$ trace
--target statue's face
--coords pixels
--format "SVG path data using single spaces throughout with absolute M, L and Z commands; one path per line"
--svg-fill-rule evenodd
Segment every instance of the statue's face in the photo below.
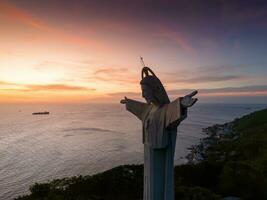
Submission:
M 149 104 L 153 102 L 154 104 L 156 101 L 156 100 L 152 90 L 148 85 L 142 84 L 141 85 L 142 93 L 142 97 L 145 98 L 145 99 Z

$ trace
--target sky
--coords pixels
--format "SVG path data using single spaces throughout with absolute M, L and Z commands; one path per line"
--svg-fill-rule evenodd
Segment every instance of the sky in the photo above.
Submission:
M 266 54 L 267 34 L 267 1 L 225 0 L 196 1 L 154 0 L 134 1 L 118 0 L 114 1 L 94 0 L 87 1 L 77 0 L 0 0 L 0 103 L 37 103 L 44 102 L 75 103 L 98 102 L 118 102 L 124 96 L 141 99 L 140 90 L 141 69 L 140 56 L 144 58 L 145 64 L 150 67 L 161 80 L 172 99 L 197 89 L 200 102 L 226 103 L 267 103 L 267 58 Z

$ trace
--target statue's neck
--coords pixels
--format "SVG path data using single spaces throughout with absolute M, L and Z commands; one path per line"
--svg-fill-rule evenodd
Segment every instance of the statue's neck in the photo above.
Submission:
M 160 107 L 160 105 L 159 104 L 155 102 L 151 102 L 151 106 L 152 105 L 156 107 Z

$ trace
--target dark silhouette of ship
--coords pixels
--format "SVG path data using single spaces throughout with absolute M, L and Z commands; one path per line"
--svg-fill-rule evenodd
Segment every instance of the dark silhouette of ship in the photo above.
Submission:
M 51 113 L 46 111 L 44 112 L 35 112 L 31 114 L 33 115 L 47 115 Z

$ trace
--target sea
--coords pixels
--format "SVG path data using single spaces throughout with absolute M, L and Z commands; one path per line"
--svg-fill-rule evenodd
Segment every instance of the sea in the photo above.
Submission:
M 90 175 L 101 172 L 120 165 L 131 164 L 138 164 L 143 163 L 143 155 L 142 132 L 141 122 L 134 116 L 130 113 L 126 111 L 124 105 L 114 104 L 0 104 L 0 200 L 8 200 L 29 193 L 29 186 L 37 182 L 45 182 L 53 179 L 81 175 Z M 267 104 L 205 104 L 197 103 L 194 107 L 190 108 L 188 114 L 188 118 L 181 123 L 178 129 L 178 133 L 175 156 L 175 164 L 178 165 L 188 162 L 185 157 L 189 152 L 189 148 L 199 142 L 201 138 L 206 136 L 202 131 L 203 128 L 217 124 L 226 123 L 244 115 L 260 109 L 267 108 Z M 49 111 L 50 115 L 32 115 L 33 112 L 39 112 L 41 111 Z

